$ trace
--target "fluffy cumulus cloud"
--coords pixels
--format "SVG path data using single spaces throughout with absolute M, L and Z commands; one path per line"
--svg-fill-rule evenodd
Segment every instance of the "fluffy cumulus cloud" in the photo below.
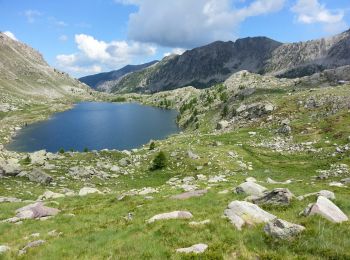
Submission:
M 98 40 L 89 35 L 83 34 L 79 34 L 74 37 L 79 51 L 76 53 L 66 55 L 66 54 L 57 55 L 56 59 L 58 67 L 66 71 L 77 75 L 100 72 L 104 70 L 111 70 L 116 69 L 133 61 L 134 58 L 147 57 L 154 55 L 156 53 L 156 49 L 153 45 L 136 42 L 118 41 L 107 42 Z
M 315 23 L 323 24 L 325 30 L 331 33 L 335 33 L 343 30 L 347 28 L 347 24 L 344 20 L 344 15 L 345 15 L 343 10 L 332 10 L 328 9 L 324 4 L 322 4 L 317 0 L 298 0 L 292 8 L 292 10 L 296 15 L 297 22 L 304 24 L 317 24 Z
M 239 25 L 247 18 L 276 12 L 283 8 L 285 0 L 256 0 L 249 2 L 238 0 L 178 0 L 174 1 L 168 0 L 115 0 L 119 3 L 136 5 L 138 8 L 137 12 L 133 13 L 129 16 L 128 27 L 128 34 L 129 38 L 136 41 L 153 43 L 168 47 L 180 48 L 189 48 L 201 45 L 217 40 L 231 40 L 236 38 Z M 238 2 L 240 7 L 236 7 Z
M 37 10 L 33 10 L 29 9 L 29 10 L 24 11 L 24 13 L 23 13 L 29 23 L 34 23 L 36 19 L 37 18 L 43 14 L 41 12 Z
M 179 55 L 183 54 L 186 50 L 187 49 L 179 48 L 174 48 L 169 52 L 164 53 L 164 57 L 175 54 L 178 55 Z
M 13 33 L 9 31 L 6 31 L 2 33 L 4 34 L 10 38 L 16 41 L 17 41 L 17 39 Z

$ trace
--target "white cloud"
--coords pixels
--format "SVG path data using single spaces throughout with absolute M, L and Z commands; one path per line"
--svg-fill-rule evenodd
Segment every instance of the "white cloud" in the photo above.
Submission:
M 13 33 L 9 31 L 6 31 L 2 33 L 4 34 L 13 40 L 18 41 L 18 40 Z
M 79 52 L 67 55 L 65 54 L 57 55 L 56 59 L 58 67 L 68 72 L 71 72 L 76 74 L 87 73 L 95 73 L 104 70 L 111 70 L 133 62 L 134 59 L 145 58 L 153 55 L 156 53 L 156 49 L 153 45 L 136 42 L 117 41 L 107 42 L 98 40 L 89 35 L 84 34 L 75 35 L 75 40 Z
M 335 33 L 346 29 L 347 25 L 343 18 L 345 14 L 343 10 L 333 10 L 327 9 L 325 5 L 318 2 L 318 0 L 298 0 L 295 5 L 291 9 L 296 15 L 297 22 L 304 24 L 323 24 L 323 29 L 331 33 Z
M 128 30 L 128 35 L 131 40 L 154 43 L 168 47 L 179 47 L 188 48 L 202 45 L 217 40 L 231 40 L 236 38 L 239 25 L 249 17 L 267 14 L 281 10 L 284 6 L 285 0 L 256 0 L 240 8 L 234 6 L 237 1 L 227 0 L 178 0 L 174 1 L 156 0 L 116 0 L 116 2 L 124 4 L 132 4 L 138 6 L 138 11 L 129 15 Z M 241 6 L 246 1 L 239 1 Z M 155 5 L 157 10 L 155 11 Z
M 36 10 L 27 10 L 23 12 L 24 16 L 26 16 L 28 22 L 30 23 L 34 23 L 36 18 L 42 15 L 42 13 Z
M 178 55 L 179 55 L 183 54 L 186 50 L 187 49 L 179 48 L 175 48 L 170 51 L 171 52 L 164 53 L 164 57 L 175 54 Z

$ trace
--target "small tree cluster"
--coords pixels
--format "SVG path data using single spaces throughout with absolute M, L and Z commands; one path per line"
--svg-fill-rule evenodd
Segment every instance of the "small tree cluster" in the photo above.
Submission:
M 166 167 L 167 165 L 167 159 L 166 154 L 162 151 L 160 151 L 155 157 L 152 162 L 152 164 L 150 168 L 151 171 L 162 169 Z

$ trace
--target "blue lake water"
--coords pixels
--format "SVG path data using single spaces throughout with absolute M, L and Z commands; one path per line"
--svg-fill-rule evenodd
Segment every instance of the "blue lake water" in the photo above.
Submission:
M 148 142 L 152 139 L 163 139 L 172 134 L 177 133 L 179 129 L 175 122 L 177 114 L 176 110 L 168 110 L 132 103 L 114 103 L 92 102 L 84 102 L 76 105 L 73 109 L 53 115 L 49 120 L 36 123 L 24 127 L 7 147 L 7 149 L 16 151 L 29 152 L 45 149 L 51 152 L 56 152 L 63 147 L 66 151 L 72 149 L 82 151 L 85 147 L 90 150 L 117 149 L 119 150 L 137 148 Z

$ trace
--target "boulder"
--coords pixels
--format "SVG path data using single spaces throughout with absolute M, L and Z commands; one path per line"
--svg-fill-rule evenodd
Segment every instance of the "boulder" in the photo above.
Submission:
M 152 223 L 158 220 L 178 219 L 189 219 L 193 217 L 193 216 L 190 212 L 186 211 L 174 211 L 166 213 L 158 214 L 154 216 L 147 221 L 148 223 Z
M 19 251 L 19 255 L 23 255 L 23 254 L 27 253 L 27 249 L 40 246 L 41 245 L 45 243 L 45 241 L 43 240 L 35 240 L 37 241 L 33 241 L 29 243 L 23 248 L 20 250 Z
M 345 178 L 341 180 L 342 183 L 346 185 L 349 184 L 350 184 L 350 178 Z
M 289 205 L 291 201 L 294 196 L 287 188 L 276 188 L 271 191 L 259 197 L 253 199 L 252 201 L 254 204 L 258 204 L 261 205 L 266 204 L 280 206 L 285 206 Z
M 0 173 L 1 175 L 10 176 L 14 176 L 18 175 L 21 171 L 21 167 L 19 163 L 18 159 L 12 158 L 5 161 L 1 161 L 0 164 Z
M 264 230 L 266 234 L 275 238 L 280 239 L 287 240 L 291 239 L 305 230 L 305 227 L 295 224 L 294 224 L 277 218 L 271 221 L 270 221 L 265 225 Z
M 258 223 L 266 223 L 276 218 L 277 217 L 265 211 L 256 205 L 249 202 L 243 201 L 232 201 L 228 206 L 228 208 L 224 211 L 224 215 L 229 218 L 232 224 L 235 225 L 238 230 L 241 230 L 242 226 L 246 224 L 251 225 Z
M 205 251 L 208 247 L 208 245 L 204 244 L 197 244 L 193 245 L 191 247 L 183 248 L 176 249 L 176 252 L 181 253 L 192 253 L 197 254 L 205 252 Z
M 45 150 L 42 150 L 29 154 L 29 159 L 30 157 L 31 164 L 35 165 L 39 165 L 41 166 L 45 164 L 46 156 L 46 152 Z
M 300 196 L 298 196 L 297 200 L 302 200 L 308 197 L 313 196 L 322 196 L 328 199 L 333 200 L 336 198 L 334 193 L 332 191 L 324 190 L 320 190 L 322 191 L 307 194 Z
M 30 204 L 16 210 L 16 216 L 19 220 L 26 219 L 35 219 L 44 217 L 57 215 L 57 214 L 61 211 L 55 208 L 46 207 L 42 202 L 35 202 L 37 203 Z
M 125 157 L 121 159 L 120 158 L 119 162 L 118 162 L 121 167 L 125 167 L 131 164 L 131 163 L 130 159 L 129 159 Z
M 10 203 L 17 202 L 21 202 L 22 200 L 17 198 L 11 197 L 0 197 L 0 203 L 6 202 Z
M 29 180 L 33 182 L 37 182 L 42 184 L 46 184 L 46 185 L 52 182 L 53 178 L 49 175 L 47 174 L 42 170 L 38 168 L 30 172 L 31 173 L 26 174 L 26 176 Z
M 217 125 L 216 129 L 218 130 L 222 130 L 228 127 L 229 126 L 229 122 L 225 120 L 222 120 L 218 122 Z
M 201 158 L 196 154 L 191 151 L 188 151 L 187 153 L 189 158 L 192 159 L 196 160 Z
M 80 189 L 79 194 L 79 196 L 85 196 L 89 194 L 93 194 L 96 193 L 101 194 L 103 193 L 98 190 L 99 189 L 87 187 L 82 187 L 84 188 Z
M 178 199 L 182 200 L 187 199 L 193 197 L 199 197 L 207 193 L 207 190 L 193 190 L 195 191 L 191 191 L 183 193 L 176 195 L 171 196 L 172 199 Z
M 332 202 L 326 198 L 322 196 L 319 196 L 316 203 L 308 205 L 308 207 L 301 213 L 306 216 L 316 215 L 314 214 L 320 215 L 325 218 L 332 222 L 336 223 L 340 223 L 346 221 L 348 221 L 348 217 Z
M 10 250 L 10 247 L 9 247 L 5 245 L 0 245 L 0 255 L 4 253 L 5 253 Z
M 43 195 L 42 193 L 41 197 L 40 195 L 38 199 L 40 200 L 44 200 L 55 199 L 65 197 L 65 195 L 60 193 L 56 193 L 51 191 L 45 191 Z
M 235 188 L 235 192 L 239 194 L 242 193 L 244 193 L 248 195 L 260 196 L 261 195 L 267 190 L 266 188 L 254 182 L 252 182 L 248 181 L 241 184 Z

